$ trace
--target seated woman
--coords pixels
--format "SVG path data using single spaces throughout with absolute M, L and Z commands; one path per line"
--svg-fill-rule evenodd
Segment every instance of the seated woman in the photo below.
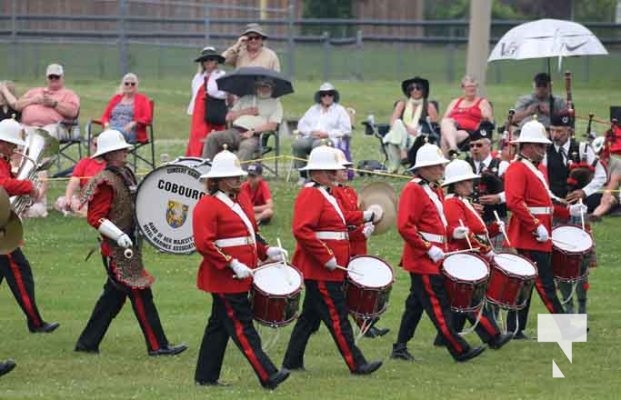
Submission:
M 103 124 L 105 129 L 112 129 L 120 131 L 124 136 L 127 142 L 132 143 L 141 142 L 147 140 L 147 134 L 146 127 L 151 123 L 152 119 L 150 101 L 147 96 L 138 92 L 139 79 L 134 73 L 128 73 L 123 78 L 116 95 L 111 98 L 100 120 Z
M 396 172 L 403 161 L 407 161 L 408 157 L 408 151 L 412 146 L 417 136 L 425 131 L 429 133 L 428 118 L 430 123 L 438 123 L 438 111 L 433 103 L 428 101 L 428 98 L 430 90 L 429 81 L 418 76 L 401 82 L 401 87 L 406 99 L 397 101 L 390 122 L 390 131 L 384 136 L 383 140 L 388 158 L 388 172 Z
M 461 80 L 461 85 L 463 92 L 462 96 L 451 101 L 441 121 L 441 147 L 444 153 L 448 156 L 452 156 L 458 153 L 458 145 L 469 137 L 471 131 L 476 130 L 482 121 L 493 121 L 492 109 L 491 105 L 485 98 L 479 97 L 477 92 L 478 84 L 476 79 L 468 75 Z
M 17 98 L 15 84 L 11 81 L 0 81 L 0 121 L 6 119 L 13 118 L 20 122 L 21 113 L 15 110 L 15 103 L 17 102 Z

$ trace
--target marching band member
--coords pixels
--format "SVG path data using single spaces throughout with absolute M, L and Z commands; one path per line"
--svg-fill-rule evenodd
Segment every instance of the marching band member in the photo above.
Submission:
M 344 169 L 333 149 L 327 146 L 319 146 L 311 151 L 308 164 L 302 169 L 309 172 L 311 181 L 301 189 L 295 201 L 292 226 L 297 243 L 292 263 L 302 271 L 305 281 L 306 291 L 302 311 L 294 327 L 283 362 L 284 369 L 304 370 L 304 354 L 309 338 L 320 320 L 324 322 L 331 334 L 351 373 L 360 375 L 371 374 L 381 367 L 382 361 L 367 362 L 359 348 L 355 345 L 353 331 L 349 321 L 343 286 L 346 274 L 340 266 L 347 266 L 350 256 L 347 224 L 361 225 L 365 220 L 377 222 L 381 219 L 383 211 L 378 205 L 371 205 L 368 210 L 351 212 L 344 210 L 334 196 L 334 183 L 336 179 L 336 171 Z
M 28 329 L 33 333 L 51 333 L 59 327 L 59 323 L 55 322 L 51 323 L 45 322 L 40 315 L 35 298 L 35 284 L 31 267 L 20 247 L 7 254 L 0 255 L 0 282 L 5 278 L 15 298 L 27 319 Z M 6 119 L 0 122 L 0 187 L 4 188 L 9 196 L 29 195 L 33 199 L 38 197 L 39 191 L 30 180 L 21 180 L 15 179 L 11 171 L 11 157 L 17 147 L 26 145 L 22 138 L 22 130 L 19 124 L 13 119 Z
M 413 361 L 414 357 L 408 352 L 407 343 L 413 336 L 424 310 L 444 340 L 450 353 L 456 361 L 463 362 L 478 356 L 486 349 L 482 346 L 473 348 L 455 331 L 451 324 L 451 313 L 448 296 L 440 270 L 440 265 L 445 256 L 447 231 L 447 223 L 442 202 L 444 196 L 436 184 L 444 176 L 444 166 L 449 162 L 436 145 L 425 144 L 417 152 L 415 164 L 412 168 L 416 177 L 405 185 L 399 200 L 397 225 L 399 232 L 405 241 L 400 265 L 410 273 L 411 286 L 409 295 L 405 302 L 405 308 L 402 318 L 397 341 L 393 346 L 391 358 Z
M 546 146 L 552 143 L 546 136 L 545 127 L 539 121 L 533 120 L 523 125 L 519 139 L 512 142 L 519 145 L 519 158 L 509 166 L 505 175 L 505 190 L 507 205 L 512 214 L 507 232 L 511 245 L 517 249 L 518 253 L 531 260 L 536 266 L 538 273 L 535 284 L 536 289 L 544 304 L 550 313 L 561 314 L 565 312 L 556 294 L 553 272 L 550 264 L 552 246 L 550 238 L 552 223 L 553 205 L 547 181 L 539 167 L 546 153 Z M 518 312 L 518 330 L 513 339 L 525 339 L 529 338 L 523 332 L 526 326 L 532 291 L 525 307 Z M 515 310 L 508 313 L 507 327 L 509 331 L 516 331 Z M 569 213 L 574 213 L 576 209 L 583 206 L 578 204 L 570 206 Z
M 448 235 L 448 247 L 450 251 L 468 249 L 470 244 L 475 248 L 479 248 L 482 255 L 491 261 L 495 255 L 494 250 L 489 240 L 490 234 L 482 218 L 470 202 L 469 198 L 473 192 L 473 180 L 481 177 L 473 173 L 471 166 L 465 161 L 456 159 L 446 166 L 444 186 L 448 186 L 448 193 L 443 203 L 448 226 L 447 231 Z M 512 338 L 512 334 L 501 334 L 492 314 L 489 309 L 485 308 L 475 329 L 480 338 L 493 349 L 499 349 Z M 476 313 L 465 314 L 461 313 L 453 313 L 453 326 L 457 332 L 462 330 L 467 319 L 474 324 L 476 319 Z M 492 231 L 492 235 L 504 228 L 504 222 L 491 224 L 496 228 Z
M 337 183 L 334 187 L 333 193 L 335 198 L 337 198 L 344 211 L 360 211 L 358 204 L 358 194 L 354 187 L 345 184 L 348 180 L 348 176 L 347 169 L 353 165 L 351 161 L 348 161 L 342 150 L 335 148 L 333 149 L 337 154 L 339 161 L 345 168 L 336 172 L 336 179 Z M 367 254 L 367 241 L 374 231 L 375 225 L 371 222 L 364 222 L 366 223 L 355 225 L 348 225 L 348 231 L 351 257 Z M 380 317 L 376 317 L 371 323 L 371 325 L 363 336 L 371 338 L 380 337 L 386 335 L 390 330 L 387 328 L 379 328 L 375 326 Z M 356 319 L 357 326 L 362 326 L 364 321 Z
M 121 132 L 114 130 L 106 130 L 98 136 L 98 150 L 91 158 L 102 157 L 106 162 L 106 168 L 96 176 L 92 178 L 84 192 L 82 202 L 88 202 L 87 222 L 101 234 L 100 250 L 107 275 L 106 283 L 87 324 L 76 343 L 75 352 L 98 353 L 100 344 L 111 322 L 121 310 L 127 298 L 131 301 L 133 309 L 145 339 L 149 356 L 175 355 L 185 351 L 188 347 L 182 344 L 176 346 L 170 345 L 165 335 L 153 298 L 151 288 L 154 278 L 143 266 L 141 249 L 136 244 L 136 229 L 134 200 L 137 182 L 133 171 L 126 166 L 128 151 L 132 146 L 126 142 Z
M 259 234 L 250 199 L 246 196 L 240 195 L 241 177 L 248 175 L 241 168 L 239 158 L 226 149 L 215 155 L 210 171 L 200 177 L 206 180 L 208 193 L 196 204 L 193 215 L 193 230 L 196 249 L 203 257 L 197 276 L 197 285 L 199 289 L 212 294 L 212 309 L 201 344 L 195 374 L 195 382 L 200 385 L 218 386 L 224 355 L 230 337 L 250 363 L 263 387 L 272 391 L 288 378 L 290 372 L 284 369 L 279 371 L 261 347 L 261 340 L 254 326 L 251 304 L 248 296 L 252 282 L 252 270 L 257 267 L 258 258 L 280 261 L 287 255 L 283 249 L 268 246 Z

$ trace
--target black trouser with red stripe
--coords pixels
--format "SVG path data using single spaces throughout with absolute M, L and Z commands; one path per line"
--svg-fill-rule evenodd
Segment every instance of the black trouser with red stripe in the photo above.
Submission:
M 413 338 L 415 331 L 424 311 L 425 311 L 439 333 L 447 344 L 447 348 L 453 357 L 455 357 L 470 350 L 470 346 L 456 331 L 452 325 L 452 318 L 449 300 L 444 284 L 444 277 L 441 275 L 422 274 L 410 273 L 411 281 L 410 293 L 405 302 L 405 309 L 402 318 L 398 336 L 397 343 L 401 344 L 405 344 Z
M 532 261 L 536 266 L 538 274 L 534 286 L 548 311 L 554 314 L 563 314 L 564 310 L 557 296 L 553 271 L 551 265 L 551 252 L 546 252 L 518 249 L 518 253 Z M 525 307 L 517 312 L 518 324 L 518 331 L 522 331 L 526 328 L 528 316 L 532 295 L 532 290 L 530 291 Z M 507 317 L 507 328 L 509 332 L 515 331 L 516 325 L 516 311 L 510 311 Z
M 131 301 L 133 310 L 144 336 L 148 351 L 154 351 L 167 346 L 169 343 L 164 333 L 153 298 L 151 288 L 141 289 L 129 288 L 124 284 L 117 281 L 113 274 L 109 273 L 101 295 L 98 300 L 87 324 L 80 336 L 76 346 L 86 349 L 97 350 L 111 322 L 121 310 L 127 298 Z M 104 266 L 108 264 L 104 256 Z
M 253 315 L 248 292 L 231 294 L 221 294 L 213 293 L 212 310 L 204 334 L 199 352 L 197 367 L 195 373 L 195 382 L 203 384 L 217 382 L 220 376 L 224 355 L 230 337 L 250 363 L 261 383 L 266 383 L 278 370 L 261 347 L 261 340 L 253 324 Z
M 343 282 L 305 280 L 305 296 L 302 311 L 293 329 L 282 367 L 289 368 L 298 368 L 304 366 L 304 354 L 309 339 L 321 320 L 326 325 L 350 371 L 354 371 L 367 362 L 360 350 L 355 344 L 353 332 L 349 319 L 343 288 Z
M 43 322 L 36 304 L 35 297 L 35 286 L 31 266 L 20 248 L 6 255 L 0 255 L 0 284 L 5 277 L 16 300 L 26 316 L 27 320 L 28 326 L 31 331 L 41 326 Z
M 476 323 L 475 331 L 484 343 L 488 343 L 499 335 L 500 335 L 500 330 L 495 320 L 491 311 L 487 307 L 483 306 L 483 310 L 477 324 L 476 319 L 478 312 L 460 313 L 454 312 L 452 318 L 453 322 L 453 326 L 456 332 L 461 332 L 464 328 L 465 323 L 467 319 L 473 326 Z

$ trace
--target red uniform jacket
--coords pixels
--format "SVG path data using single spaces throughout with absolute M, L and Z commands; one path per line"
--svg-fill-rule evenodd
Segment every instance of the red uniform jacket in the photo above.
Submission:
M 193 212 L 193 230 L 196 249 L 203 257 L 198 271 L 197 282 L 198 289 L 214 293 L 242 293 L 250 290 L 252 282 L 250 278 L 241 280 L 233 278 L 234 272 L 229 266 L 230 261 L 234 258 L 253 269 L 257 267 L 258 258 L 265 259 L 267 247 L 264 243 L 257 241 L 256 245 L 250 244 L 220 248 L 214 242 L 219 239 L 244 237 L 249 235 L 247 228 L 240 217 L 227 205 L 213 195 L 205 195 L 197 203 Z M 245 196 L 238 196 L 237 201 L 252 224 L 255 232 L 258 232 L 252 206 L 249 199 Z
M 552 248 L 551 240 L 543 243 L 536 240 L 535 234 L 538 225 L 543 224 L 551 236 L 552 216 L 552 210 L 553 206 L 548 189 L 528 166 L 521 161 L 513 161 L 505 173 L 505 190 L 507 207 L 512 213 L 507 232 L 512 247 L 519 249 L 550 252 Z M 528 210 L 533 207 L 548 208 L 548 213 L 532 212 Z
M 138 93 L 134 94 L 134 121 L 137 122 L 136 131 L 136 138 L 137 142 L 146 142 L 148 138 L 146 127 L 152 123 L 152 112 L 149 98 L 145 95 Z M 121 100 L 123 96 L 122 94 L 117 94 L 111 98 L 105 109 L 100 121 L 105 124 L 110 120 L 111 113 L 114 108 Z
M 363 213 L 359 211 L 348 211 L 341 209 L 346 222 L 344 222 L 334 207 L 324 196 L 320 191 L 318 184 L 311 183 L 301 189 L 295 201 L 292 225 L 293 234 L 297 242 L 292 262 L 302 273 L 305 279 L 321 281 L 344 281 L 346 272 L 337 269 L 331 272 L 323 265 L 333 257 L 337 259 L 337 264 L 344 267 L 348 264 L 350 257 L 350 245 L 348 240 L 339 240 L 317 239 L 315 232 L 323 231 L 347 233 L 347 224 L 360 225 L 363 221 Z
M 0 186 L 5 189 L 9 196 L 26 195 L 30 193 L 33 189 L 33 183 L 28 180 L 21 180 L 15 179 L 11 171 L 11 166 L 9 160 L 3 156 L 0 156 Z
M 491 246 L 477 237 L 477 235 L 484 237 L 488 234 L 487 228 L 482 219 L 472 210 L 467 206 L 461 198 L 452 196 L 448 197 L 443 201 L 445 214 L 448 224 L 447 232 L 448 240 L 448 246 L 450 251 L 468 249 L 469 247 L 466 239 L 454 239 L 452 234 L 455 228 L 461 226 L 461 222 L 470 229 L 469 240 L 473 247 L 480 247 L 479 254 L 485 254 L 492 250 Z
M 334 195 L 340 203 L 344 211 L 360 211 L 358 204 L 358 195 L 354 187 L 342 185 L 344 186 L 337 186 L 333 188 L 333 193 Z M 351 256 L 363 255 L 367 255 L 367 239 L 362 232 L 364 227 L 364 223 L 357 225 L 348 225 L 349 232 L 350 250 Z
M 440 262 L 434 263 L 426 253 L 433 244 L 446 252 L 446 244 L 436 241 L 429 241 L 423 238 L 419 232 L 423 232 L 440 236 L 445 240 L 447 232 L 436 207 L 417 178 L 410 181 L 404 187 L 399 200 L 397 225 L 399 233 L 405 241 L 400 265 L 407 271 L 422 274 L 440 274 Z M 433 189 L 438 196 L 441 202 L 444 196 L 441 189 Z

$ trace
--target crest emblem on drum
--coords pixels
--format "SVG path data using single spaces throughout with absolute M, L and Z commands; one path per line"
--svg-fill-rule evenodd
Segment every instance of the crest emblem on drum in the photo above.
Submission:
M 166 211 L 166 220 L 169 226 L 173 228 L 178 228 L 182 226 L 186 221 L 189 209 L 189 206 L 177 201 L 173 200 L 169 200 L 168 205 Z

